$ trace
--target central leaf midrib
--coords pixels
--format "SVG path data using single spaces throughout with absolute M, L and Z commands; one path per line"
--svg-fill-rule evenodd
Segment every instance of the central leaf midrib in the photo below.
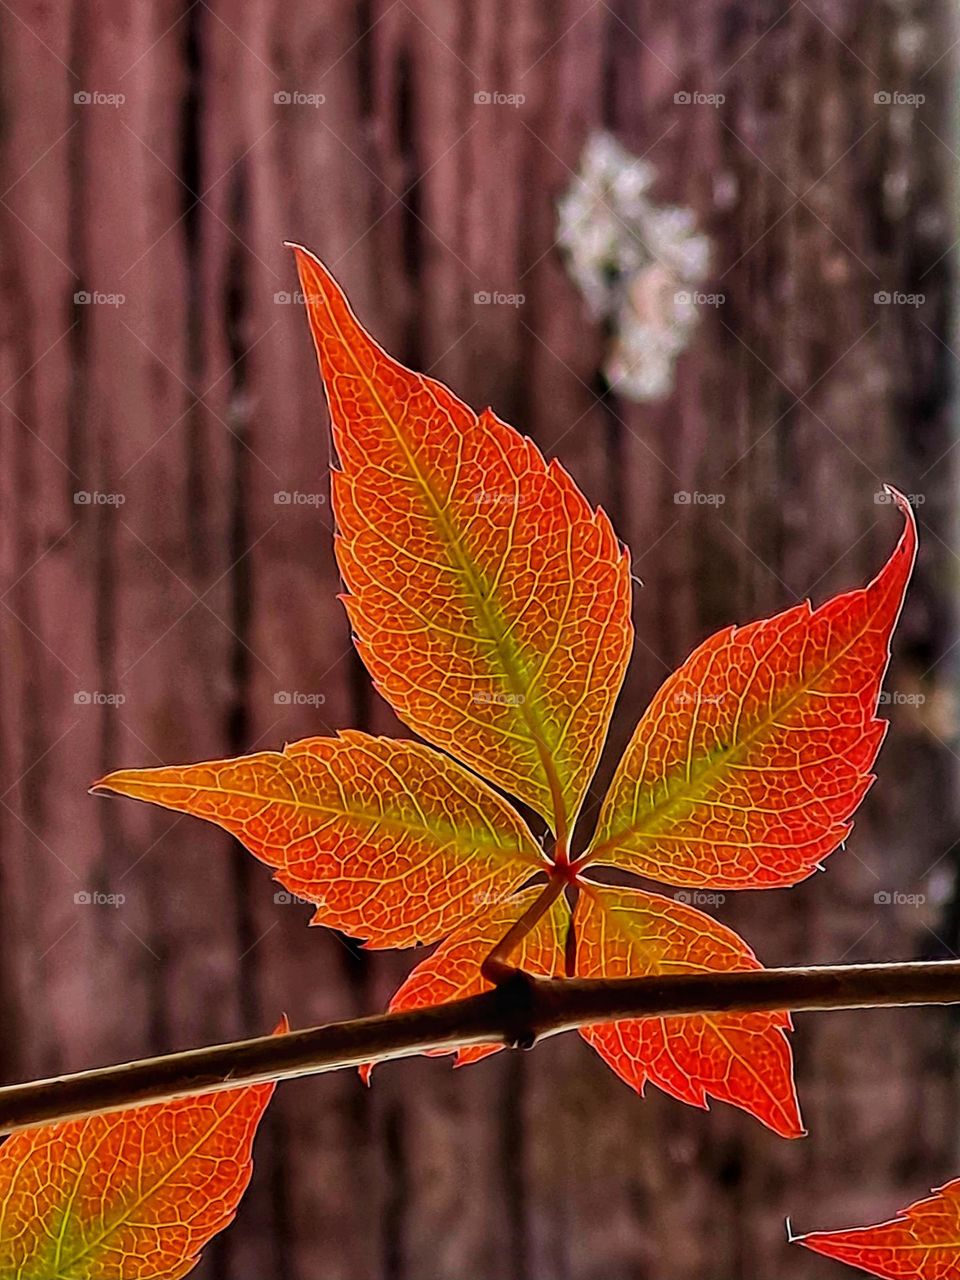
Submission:
M 461 550 L 453 527 L 448 520 L 427 478 L 419 469 L 398 425 L 392 417 L 342 331 L 330 305 L 327 309 L 345 350 L 349 352 L 357 371 L 387 422 L 415 480 L 422 488 L 435 521 L 446 536 L 445 544 L 459 565 L 471 589 L 475 611 L 492 636 L 513 692 L 522 698 L 518 711 L 529 729 L 540 758 L 548 788 L 553 800 L 555 822 L 559 827 L 565 823 L 563 791 L 553 760 L 551 747 L 540 716 L 533 711 L 532 700 L 527 697 L 529 685 L 523 682 L 517 660 L 497 614 L 488 608 L 474 564 Z
M 474 838 L 472 832 L 469 840 L 465 840 L 462 828 L 451 827 L 438 829 L 373 812 L 332 807 L 294 797 L 274 796 L 247 792 L 215 785 L 204 785 L 191 782 L 148 781 L 138 777 L 137 786 L 145 790 L 167 790 L 173 787 L 182 787 L 193 792 L 276 805 L 317 814 L 321 816 L 375 824 L 407 836 L 442 839 L 445 831 L 449 833 L 450 843 L 474 853 L 484 849 L 503 854 L 526 854 L 518 841 L 516 850 L 501 844 L 484 843 L 483 838 Z

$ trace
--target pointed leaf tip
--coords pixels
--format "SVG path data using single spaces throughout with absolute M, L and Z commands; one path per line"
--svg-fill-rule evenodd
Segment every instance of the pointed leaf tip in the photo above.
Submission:
M 816 1232 L 793 1237 L 791 1242 L 885 1280 L 950 1280 L 960 1274 L 960 1179 L 957 1179 L 903 1210 L 894 1218 L 876 1225 L 829 1232 Z

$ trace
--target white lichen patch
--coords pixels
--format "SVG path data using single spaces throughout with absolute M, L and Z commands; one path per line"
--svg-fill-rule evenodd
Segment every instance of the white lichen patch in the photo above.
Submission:
M 604 365 L 605 378 L 621 394 L 639 401 L 660 400 L 672 391 L 676 357 L 687 345 L 703 307 L 699 287 L 709 272 L 710 247 L 708 238 L 698 231 L 692 209 L 657 205 L 649 194 L 657 173 L 652 165 L 631 155 L 609 133 L 597 132 L 587 140 L 579 172 L 558 205 L 558 241 L 566 255 L 570 275 L 582 293 L 592 316 L 610 323 L 613 342 Z

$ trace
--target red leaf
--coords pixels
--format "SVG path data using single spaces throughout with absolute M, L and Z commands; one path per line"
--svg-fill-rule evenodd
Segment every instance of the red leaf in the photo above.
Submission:
M 706 1108 L 708 1096 L 741 1107 L 786 1138 L 803 1135 L 794 1085 L 790 1050 L 784 1033 L 792 1026 L 788 1014 L 762 1013 L 636 1019 L 582 1028 L 581 1033 L 625 1082 L 641 1093 L 648 1081 L 684 1102 Z M 583 888 L 575 913 L 578 976 L 615 978 L 759 969 L 755 956 L 738 935 L 691 906 L 629 888 L 592 886 Z
M 916 526 L 909 503 L 894 491 L 893 496 L 905 519 L 904 533 L 889 560 L 869 586 L 833 598 L 814 611 L 808 601 L 764 621 L 722 630 L 703 643 L 663 685 L 638 725 L 606 799 L 588 861 L 608 863 L 672 884 L 738 889 L 786 886 L 806 878 L 851 832 L 851 816 L 873 780 L 870 772 L 887 726 L 875 714 L 890 643 L 916 554 Z
M 252 853 L 277 871 L 276 878 L 292 892 L 318 905 L 313 921 L 366 938 L 373 947 L 402 946 L 434 941 L 476 913 L 483 903 L 503 898 L 546 865 L 538 846 L 517 812 L 485 783 L 448 758 L 421 744 L 346 732 L 334 739 L 314 738 L 286 745 L 284 751 L 185 766 L 117 771 L 95 786 L 211 820 L 239 838 Z
M 629 564 L 604 513 L 590 505 L 567 474 L 488 410 L 478 416 L 441 384 L 402 367 L 363 329 L 329 272 L 306 250 L 295 249 L 342 469 L 333 475 L 338 558 L 349 592 L 346 602 L 362 654 L 379 688 L 410 726 L 547 817 L 557 837 L 548 860 L 507 802 L 466 769 L 428 747 L 344 734 L 238 760 L 111 774 L 101 785 L 210 819 L 236 834 L 289 888 L 318 904 L 315 919 L 385 946 L 448 939 L 404 984 L 393 1005 L 434 1003 L 482 987 L 478 968 L 534 877 L 545 872 L 552 892 L 571 884 L 581 889 L 579 973 L 604 974 L 756 967 L 754 956 L 736 935 L 686 907 L 635 890 L 599 888 L 588 870 L 599 862 L 670 883 L 721 889 L 786 886 L 803 879 L 850 833 L 852 814 L 866 792 L 885 726 L 874 716 L 892 635 L 916 553 L 916 528 L 907 500 L 893 493 L 906 527 L 888 562 L 870 584 L 812 608 L 808 601 L 774 617 L 722 631 L 702 644 L 665 683 L 643 715 L 601 810 L 597 834 L 587 853 L 571 864 L 569 838 L 602 746 L 631 646 Z M 783 1014 L 623 1023 L 587 1031 L 587 1038 L 634 1088 L 651 1080 L 681 1099 L 704 1106 L 709 1095 L 745 1108 L 784 1135 L 800 1132 Z M 535 969 L 556 963 L 533 934 L 512 958 Z
M 410 371 L 386 354 L 358 322 L 338 284 L 312 254 L 295 249 L 342 469 L 332 475 L 338 561 L 350 594 L 345 598 L 359 650 L 379 690 L 408 725 L 542 813 L 564 846 L 597 763 L 631 648 L 629 565 L 604 512 L 593 510 L 559 463 L 546 463 L 536 446 L 486 409 L 479 417 L 441 383 Z
M 19 1280 L 179 1280 L 195 1267 L 202 1248 L 232 1221 L 251 1174 L 254 1133 L 276 1086 L 264 1084 L 211 1093 L 18 1132 L 0 1147 L 0 1275 Z M 289 1029 L 284 1018 L 277 1033 Z
M 814 1233 L 795 1238 L 795 1242 L 823 1255 L 843 1262 L 886 1280 L 956 1280 L 960 1273 L 960 1178 L 949 1183 L 929 1197 L 902 1210 L 900 1216 L 878 1225 L 841 1231 Z

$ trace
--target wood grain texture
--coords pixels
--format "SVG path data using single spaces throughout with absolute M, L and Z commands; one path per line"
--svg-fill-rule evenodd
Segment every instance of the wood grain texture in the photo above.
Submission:
M 183 818 L 86 797 L 87 783 L 110 768 L 222 757 L 344 727 L 399 732 L 351 653 L 333 558 L 327 492 L 328 432 L 314 363 L 285 237 L 310 245 L 334 266 L 359 314 L 387 349 L 530 433 L 612 517 L 645 583 L 634 610 L 639 640 L 612 738 L 622 749 L 654 688 L 709 631 L 863 582 L 887 551 L 890 524 L 873 503 L 882 479 L 923 496 L 920 558 L 887 686 L 928 700 L 890 707 L 894 725 L 848 852 L 790 894 L 729 896 L 715 911 L 770 964 L 905 958 L 956 951 L 954 729 L 945 713 L 955 632 L 948 249 L 954 238 L 947 106 L 954 58 L 946 4 L 909 14 L 890 5 L 699 0 L 686 4 L 405 0 L 107 2 L 14 0 L 0 11 L 2 319 L 0 330 L 0 678 L 2 685 L 0 1068 L 8 1081 L 254 1032 L 285 1008 L 295 1026 L 384 1008 L 411 957 L 366 954 L 306 924 L 310 908 L 277 901 L 261 870 L 217 832 Z M 783 1245 L 784 1213 L 801 1229 L 875 1220 L 956 1172 L 953 1025 L 937 1011 L 802 1016 L 796 1038 L 808 1141 L 784 1144 L 727 1107 L 701 1116 L 655 1095 L 639 1102 L 574 1035 L 454 1073 L 444 1061 L 384 1066 L 368 1092 L 346 1074 L 283 1086 L 258 1142 L 254 1182 L 237 1223 L 203 1258 L 199 1280 L 752 1280 L 819 1280 L 830 1264 Z M 603 344 L 554 249 L 555 209 L 590 130 L 603 125 L 658 167 L 658 197 L 692 206 L 716 244 L 712 285 L 727 301 L 701 323 L 669 401 L 646 407 L 598 394 Z M 888 89 L 926 94 L 922 110 L 880 110 L 873 95 Z M 874 305 L 878 290 L 925 293 L 923 309 Z M 678 90 L 724 93 L 723 110 L 674 104 Z M 523 293 L 521 308 L 473 305 L 479 290 Z M 477 90 L 525 94 L 521 108 L 474 105 Z M 723 492 L 723 506 L 676 505 L 676 491 Z M 123 306 L 73 304 L 77 290 L 125 294 Z M 79 91 L 125 94 L 123 106 L 73 104 Z M 75 904 L 81 891 L 126 895 L 121 907 Z M 923 906 L 874 904 L 876 892 L 926 895 Z M 124 505 L 74 503 L 76 492 L 123 494 Z M 326 95 L 321 107 L 273 102 L 291 91 Z M 123 705 L 74 703 L 79 691 L 124 695 Z

